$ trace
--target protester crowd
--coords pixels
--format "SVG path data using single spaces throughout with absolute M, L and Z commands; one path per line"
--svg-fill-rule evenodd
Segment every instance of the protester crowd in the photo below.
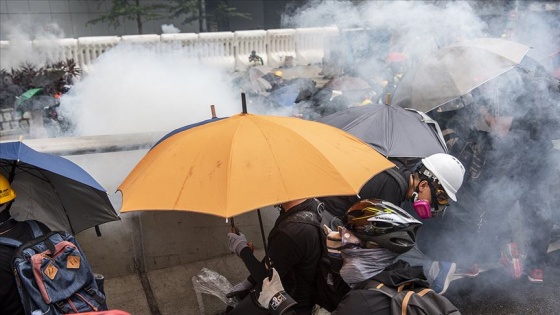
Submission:
M 495 263 L 503 268 L 505 274 L 514 279 L 526 278 L 528 282 L 538 284 L 546 280 L 547 252 L 557 217 L 554 207 L 560 196 L 558 150 L 554 149 L 552 140 L 558 139 L 560 82 L 541 69 L 517 73 L 523 80 L 522 90 L 513 91 L 496 83 L 479 88 L 460 99 L 460 107 L 453 104 L 428 113 L 441 125 L 449 154 L 438 154 L 414 161 L 398 157 L 388 157 L 397 166 L 375 176 L 365 184 L 358 195 L 327 197 L 296 202 L 306 202 L 310 220 L 316 219 L 315 227 L 325 233 L 334 281 L 335 305 L 322 299 L 325 288 L 316 288 L 314 294 L 301 296 L 312 288 L 312 271 L 303 272 L 302 266 L 309 267 L 310 255 L 320 256 L 316 251 L 303 250 L 310 240 L 316 240 L 316 232 L 303 220 L 287 218 L 301 216 L 301 210 L 291 211 L 283 206 L 269 237 L 268 254 L 259 265 L 251 253 L 243 234 L 228 233 L 230 250 L 242 258 L 250 274 L 247 280 L 235 286 L 230 294 L 242 302 L 231 313 L 309 314 L 313 301 L 335 314 L 389 314 L 396 311 L 395 301 L 406 309 L 395 293 L 382 291 L 381 287 L 407 291 L 402 283 L 426 290 L 415 306 L 430 314 L 459 314 L 458 310 L 443 297 L 454 276 L 474 277 L 479 275 L 479 264 Z M 361 92 L 364 100 L 345 101 L 333 111 L 355 106 L 390 103 L 378 92 L 371 88 Z M 418 239 L 416 232 L 425 220 L 444 217 L 446 212 L 447 218 L 429 226 L 430 231 Z M 345 67 L 329 64 L 329 69 L 323 70 L 334 78 L 347 75 Z M 308 229 L 306 236 L 298 239 L 293 231 L 288 232 L 279 228 L 289 224 L 294 229 Z M 316 116 L 303 116 L 308 119 L 317 119 L 331 112 L 315 111 Z M 270 239 L 274 235 L 276 239 L 287 238 L 281 244 Z M 308 99 L 320 93 L 318 88 Z M 295 279 L 305 279 L 305 283 L 298 283 Z M 320 268 L 320 261 L 315 260 L 316 268 Z M 386 239 L 396 241 L 401 248 Z M 455 246 L 459 239 L 463 246 Z M 379 97 L 371 102 L 373 94 Z M 435 303 L 440 309 L 431 309 Z M 520 229 L 516 222 L 523 222 Z
M 393 314 L 401 308 L 407 310 L 420 309 L 429 314 L 460 314 L 458 309 L 444 295 L 455 275 L 478 276 L 477 264 L 490 258 L 500 263 L 508 275 L 515 279 L 523 277 L 536 284 L 546 281 L 546 255 L 554 223 L 554 206 L 560 202 L 560 169 L 552 141 L 558 137 L 557 123 L 547 114 L 558 110 L 559 81 L 525 76 L 527 89 L 508 103 L 502 89 L 489 87 L 471 92 L 471 102 L 448 111 L 438 110 L 428 113 L 441 125 L 448 152 L 418 158 L 388 157 L 396 166 L 371 178 L 357 195 L 322 197 L 294 200 L 277 205 L 279 216 L 269 234 L 265 257 L 258 261 L 243 232 L 233 231 L 227 235 L 230 251 L 240 257 L 248 270 L 248 277 L 235 286 L 227 296 L 239 302 L 226 310 L 227 314 L 312 314 L 317 304 L 335 314 Z M 260 90 L 247 91 L 252 97 L 283 98 L 289 93 L 294 115 L 313 120 L 339 110 L 355 106 L 386 106 L 386 94 L 399 77 L 397 73 L 377 86 L 343 91 L 330 88 L 318 88 L 308 80 L 285 80 L 282 68 L 263 73 L 260 77 L 269 84 Z M 0 309 L 3 314 L 28 314 L 18 297 L 10 259 L 16 251 L 12 246 L 0 245 Z M 34 239 L 33 226 L 15 221 L 8 211 L 17 194 L 6 178 L 0 174 L 0 236 L 25 242 Z M 462 228 L 452 237 L 473 239 L 463 243 L 472 255 L 467 260 L 433 238 L 449 238 L 445 224 L 440 220 L 432 233 L 418 234 L 425 221 L 441 219 L 445 216 Z M 323 72 L 334 79 L 343 76 L 360 77 L 345 67 L 327 62 Z M 3 104 L 16 102 L 14 96 L 22 91 L 4 75 L 7 96 L 2 96 Z M 520 239 L 514 221 L 520 215 L 528 232 Z M 262 59 L 254 51 L 248 60 L 262 67 Z M 297 87 L 282 94 L 274 93 L 291 85 Z M 105 309 L 103 296 L 99 305 L 92 310 Z M 39 229 L 46 234 L 49 230 L 39 222 Z M 270 107 L 286 106 L 277 102 L 268 103 Z M 359 78 L 371 83 L 371 78 Z M 543 95 L 555 97 L 552 101 Z M 511 211 L 517 207 L 523 211 Z

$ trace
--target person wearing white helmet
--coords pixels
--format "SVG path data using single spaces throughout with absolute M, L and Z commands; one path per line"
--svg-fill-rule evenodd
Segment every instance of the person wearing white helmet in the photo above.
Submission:
M 323 224 L 334 230 L 341 224 L 341 219 L 344 210 L 359 200 L 376 198 L 388 201 L 399 206 L 406 200 L 411 200 L 415 212 L 420 219 L 429 219 L 442 214 L 449 205 L 449 199 L 457 201 L 456 195 L 462 184 L 465 170 L 461 162 L 456 158 L 448 154 L 439 153 L 423 158 L 411 171 L 399 159 L 391 159 L 397 166 L 378 174 L 368 181 L 362 188 L 358 196 L 340 196 L 319 198 L 325 205 L 326 210 L 323 214 Z M 412 265 L 422 265 L 429 282 L 437 293 L 443 294 L 447 289 L 456 269 L 456 263 L 444 261 L 435 261 L 429 258 L 416 247 L 401 258 Z
M 412 175 L 413 183 L 409 189 L 410 198 L 413 202 L 413 206 L 420 218 L 424 219 L 436 216 L 447 208 L 449 199 L 457 201 L 456 195 L 462 184 L 465 173 L 465 169 L 461 162 L 456 158 L 448 154 L 438 153 L 422 159 L 420 164 L 416 168 Z
M 413 267 L 402 261 L 394 261 L 398 256 L 413 249 L 416 242 L 416 234 L 422 223 L 394 204 L 378 199 L 367 199 L 359 201 L 350 207 L 342 218 L 344 225 L 335 232 L 342 241 L 340 249 L 342 264 L 339 275 L 350 285 L 332 315 L 361 314 L 386 314 L 405 313 L 412 308 L 405 306 L 408 302 L 399 303 L 391 297 L 399 291 L 410 298 L 411 288 L 421 293 L 422 299 L 429 302 L 431 306 L 427 308 L 425 303 L 410 303 L 430 314 L 460 314 L 458 310 L 450 301 L 428 289 L 429 285 L 421 269 Z M 268 309 L 271 315 L 296 315 L 294 308 L 296 304 L 285 290 L 277 272 L 273 269 L 270 277 L 263 279 L 261 292 L 255 298 L 261 308 Z

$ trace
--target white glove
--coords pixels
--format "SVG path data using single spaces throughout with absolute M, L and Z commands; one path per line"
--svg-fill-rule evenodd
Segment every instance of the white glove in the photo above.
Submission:
M 244 234 L 240 233 L 241 234 L 229 233 L 228 232 L 229 242 L 229 249 L 232 253 L 236 253 L 239 256 L 242 249 L 249 246 L 248 245 L 247 240 Z
M 262 307 L 268 308 L 270 301 L 274 295 L 281 291 L 284 291 L 284 288 L 281 282 L 279 275 L 274 268 L 272 269 L 273 275 L 271 281 L 267 276 L 263 281 L 262 290 L 260 293 L 258 300 Z
M 258 301 L 261 306 L 268 309 L 272 315 L 282 315 L 286 310 L 290 309 L 294 305 L 298 303 L 285 292 L 278 273 L 273 267 L 272 271 L 273 273 L 271 281 L 267 278 L 263 279 L 262 290 L 259 296 Z

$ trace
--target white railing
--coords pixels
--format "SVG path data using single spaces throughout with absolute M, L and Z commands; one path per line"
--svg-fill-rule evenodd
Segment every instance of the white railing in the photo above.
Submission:
M 88 72 L 93 62 L 106 51 L 120 44 L 145 45 L 167 52 L 172 51 L 186 57 L 196 58 L 202 62 L 219 66 L 229 71 L 245 71 L 249 65 L 248 58 L 253 49 L 262 57 L 265 65 L 276 67 L 283 65 L 287 57 L 292 57 L 295 65 L 319 64 L 324 56 L 325 45 L 330 38 L 339 34 L 339 29 L 335 27 L 319 28 L 281 29 L 228 32 L 163 34 L 91 37 L 70 38 L 51 40 L 37 40 L 29 41 L 30 49 L 39 53 L 47 54 L 50 59 L 54 58 L 59 60 L 74 59 L 84 72 Z M 0 41 L 0 55 L 7 53 L 11 46 L 21 45 L 23 43 L 11 43 L 7 41 Z
M 253 51 L 263 59 L 264 64 L 268 64 L 268 58 L 266 53 L 267 41 L 267 31 L 263 30 L 255 30 L 251 31 L 239 31 L 235 32 L 236 54 L 236 61 L 235 59 L 236 70 L 241 71 L 245 70 L 249 67 L 250 63 L 248 57 L 251 53 Z
M 87 72 L 93 61 L 97 58 L 103 53 L 113 47 L 119 44 L 121 38 L 117 36 L 107 36 L 105 37 L 86 37 L 78 38 L 77 45 L 78 45 L 77 49 L 80 57 L 77 61 L 84 72 Z

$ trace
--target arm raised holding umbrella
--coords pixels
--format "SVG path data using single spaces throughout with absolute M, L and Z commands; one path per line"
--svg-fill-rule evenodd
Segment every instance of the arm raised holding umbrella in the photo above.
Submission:
M 235 287 L 231 295 L 241 288 L 245 296 L 253 288 L 255 283 L 259 285 L 256 291 L 260 291 L 260 285 L 269 274 L 269 268 L 274 267 L 277 271 L 286 291 L 298 304 L 293 307 L 303 314 L 310 313 L 315 303 L 312 296 L 316 285 L 316 273 L 321 255 L 320 238 L 316 227 L 304 222 L 305 219 L 315 219 L 319 224 L 319 216 L 318 211 L 319 203 L 314 198 L 290 201 L 279 205 L 280 213 L 268 237 L 267 255 L 261 262 L 256 259 L 248 246 L 244 236 L 233 233 L 228 234 L 230 251 L 237 254 L 244 262 L 251 275 Z M 237 311 L 246 311 L 247 304 L 253 304 L 252 299 L 246 297 L 241 303 Z

